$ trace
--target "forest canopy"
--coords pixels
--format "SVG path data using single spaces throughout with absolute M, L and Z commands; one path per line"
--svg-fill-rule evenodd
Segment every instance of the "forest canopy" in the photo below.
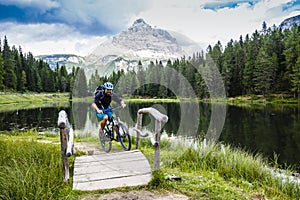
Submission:
M 8 42 L 6 35 L 3 41 L 3 48 L 0 40 L 0 91 L 25 92 L 71 92 L 74 81 L 79 68 L 73 68 L 71 73 L 68 73 L 65 66 L 58 66 L 58 63 L 54 70 L 51 69 L 47 63 L 42 60 L 35 59 L 32 53 L 23 53 L 20 46 L 17 50 L 16 46 L 10 47 Z
M 145 69 L 140 61 L 138 66 L 138 70 L 131 70 L 125 73 L 124 71 L 114 72 L 110 77 L 100 77 L 97 71 L 91 76 L 88 86 L 91 90 L 102 82 L 109 81 L 119 86 L 118 88 L 124 93 L 134 90 L 134 92 L 127 95 L 135 95 L 157 97 L 174 97 L 174 92 L 167 90 L 176 84 L 179 91 L 183 91 L 186 88 L 182 88 L 180 82 L 173 72 L 175 71 L 183 75 L 188 80 L 198 98 L 206 98 L 210 96 L 206 82 L 215 82 L 217 78 L 212 76 L 205 79 L 212 79 L 204 82 L 203 75 L 209 76 L 212 65 L 217 68 L 221 75 L 227 97 L 232 97 L 255 94 L 265 96 L 265 95 L 278 93 L 292 95 L 300 99 L 300 27 L 296 25 L 290 29 L 282 30 L 274 26 L 267 28 L 266 23 L 263 23 L 262 30 L 256 31 L 250 36 L 247 34 L 244 39 L 241 35 L 239 40 L 230 40 L 224 48 L 220 42 L 212 46 L 209 45 L 206 51 L 197 52 L 188 58 L 184 57 L 173 61 L 169 60 L 164 67 L 161 61 L 151 62 Z M 121 77 L 122 83 L 118 83 Z M 154 82 L 159 84 L 149 84 Z M 140 83 L 150 83 L 145 85 Z M 141 87 L 136 89 L 137 85 Z

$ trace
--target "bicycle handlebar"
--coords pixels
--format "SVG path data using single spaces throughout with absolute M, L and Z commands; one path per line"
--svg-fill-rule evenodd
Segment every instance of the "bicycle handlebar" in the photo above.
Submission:
M 118 110 L 124 107 L 120 106 L 119 106 L 117 107 L 108 109 L 103 111 L 103 114 L 105 114 L 109 112 L 111 112 L 115 110 Z

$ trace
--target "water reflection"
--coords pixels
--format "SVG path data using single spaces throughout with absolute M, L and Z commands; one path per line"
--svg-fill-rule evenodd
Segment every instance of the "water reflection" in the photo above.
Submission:
M 299 107 L 295 106 L 272 106 L 250 107 L 243 107 L 227 106 L 226 117 L 225 123 L 220 138 L 221 142 L 241 147 L 253 152 L 258 152 L 262 153 L 272 159 L 274 153 L 278 154 L 280 163 L 286 163 L 300 166 L 300 114 Z M 63 109 L 67 112 L 70 122 L 75 130 L 76 134 L 80 134 L 83 137 L 87 135 L 97 135 L 98 121 L 89 103 L 73 103 L 73 106 L 61 107 L 53 107 L 33 109 L 27 109 L 12 111 L 0 112 L 0 131 L 9 131 L 15 129 L 22 130 L 34 128 L 39 131 L 50 130 L 57 130 L 57 120 L 59 111 Z M 177 103 L 164 103 L 160 104 L 146 103 L 128 103 L 128 110 L 121 110 L 117 112 L 120 118 L 127 123 L 128 126 L 135 126 L 137 118 L 137 112 L 140 108 L 149 107 L 154 107 L 164 114 L 168 115 L 169 119 L 167 123 L 163 125 L 163 129 L 169 136 L 174 135 L 180 135 L 196 137 L 193 133 L 185 130 L 195 129 L 198 135 L 205 135 L 210 125 L 212 110 L 210 104 L 199 104 L 199 122 L 198 124 L 191 120 L 187 120 L 194 111 L 190 106 L 186 105 L 184 108 L 187 114 L 182 115 L 182 105 Z M 144 114 L 143 126 L 150 130 L 154 130 L 154 119 L 150 116 Z M 182 120 L 185 124 L 179 124 Z M 218 118 L 215 118 L 216 122 L 218 122 Z
M 225 125 L 220 139 L 228 143 L 245 148 L 253 152 L 259 152 L 272 158 L 274 153 L 279 154 L 279 162 L 283 163 L 284 162 L 292 163 L 299 166 L 300 162 L 300 119 L 298 107 L 276 107 L 268 106 L 260 108 L 244 108 L 229 106 Z
M 70 115 L 70 109 L 67 105 L 67 107 L 47 107 L 32 109 L 23 109 L 11 111 L 0 112 L 0 131 L 12 131 L 16 130 L 23 131 L 31 129 L 34 129 L 38 131 L 46 131 L 44 130 L 56 131 L 57 129 L 57 124 L 58 112 L 62 109 L 64 109 L 67 113 L 69 117 Z

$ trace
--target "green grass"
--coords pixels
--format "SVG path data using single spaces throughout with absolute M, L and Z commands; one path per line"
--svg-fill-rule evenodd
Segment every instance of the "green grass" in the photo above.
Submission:
M 9 93 L 7 94 L 0 94 L 0 111 L 4 111 L 20 109 L 26 108 L 27 109 L 41 107 L 46 107 L 63 106 L 67 103 L 69 103 L 69 94 L 67 93 L 23 93 L 25 94 L 17 93 Z
M 260 155 L 253 155 L 241 149 L 232 148 L 231 146 L 218 144 L 214 145 L 206 145 L 200 144 L 197 149 L 191 148 L 185 148 L 181 146 L 169 150 L 162 148 L 161 155 L 161 160 L 164 164 L 158 174 L 154 174 L 154 179 L 149 185 L 150 188 L 161 189 L 169 191 L 179 192 L 195 199 L 251 199 L 255 197 L 259 197 L 267 199 L 297 199 L 300 195 L 300 187 L 297 188 L 293 183 L 280 184 L 282 181 L 272 175 L 269 167 L 272 166 Z M 183 179 L 180 181 L 173 181 L 162 179 L 168 174 L 175 174 Z M 146 148 L 142 150 L 150 162 L 153 162 L 153 153 L 151 153 L 145 144 Z
M 272 104 L 292 104 L 290 105 L 298 104 L 300 101 L 299 99 L 293 97 L 293 96 L 286 94 L 270 94 L 264 97 L 261 95 L 252 95 L 240 96 L 232 98 L 227 98 L 227 103 L 230 104 L 241 106 L 259 105 Z
M 59 145 L 38 143 L 35 139 L 29 140 L 15 140 L 12 138 L 2 135 L 0 138 L 0 191 L 0 199 L 59 199 L 69 195 L 71 189 L 71 183 L 67 184 L 62 181 L 62 168 Z
M 68 101 L 69 97 L 69 94 L 67 93 L 22 93 L 15 93 L 13 94 L 1 94 L 0 97 L 0 104 L 20 103 L 29 102 L 44 102 L 63 101 Z
M 71 179 L 69 183 L 64 183 L 62 179 L 62 170 L 60 152 L 60 145 L 56 144 L 45 144 L 37 141 L 46 139 L 55 142 L 59 141 L 58 135 L 39 136 L 36 132 L 5 134 L 0 135 L 0 199 L 80 199 L 86 197 L 96 197 L 102 194 L 116 191 L 125 192 L 136 190 L 147 190 L 162 193 L 168 192 L 181 193 L 192 199 L 287 199 L 297 199 L 300 195 L 300 190 L 291 183 L 281 184 L 280 180 L 272 175 L 269 170 L 271 165 L 262 156 L 258 155 L 254 156 L 242 149 L 237 149 L 227 145 L 215 144 L 217 145 L 199 143 L 198 147 L 187 147 L 181 144 L 175 145 L 166 140 L 161 140 L 161 169 L 158 171 L 153 171 L 153 177 L 148 186 L 128 187 L 88 192 L 84 192 L 72 191 L 72 175 L 74 156 L 69 159 L 71 175 Z M 149 140 L 142 138 L 141 145 L 141 150 L 148 159 L 152 169 L 153 167 L 154 150 Z M 74 141 L 85 141 L 98 143 L 98 138 L 81 138 Z M 174 174 L 182 178 L 179 181 L 166 179 L 166 175 Z M 276 166 L 276 162 L 272 165 Z

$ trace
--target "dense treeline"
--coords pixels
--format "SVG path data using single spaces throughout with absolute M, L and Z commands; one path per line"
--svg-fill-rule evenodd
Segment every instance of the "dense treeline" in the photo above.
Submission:
M 141 62 L 139 62 L 138 70 L 132 71 L 125 73 L 123 71 L 114 73 L 109 77 L 100 77 L 98 73 L 93 74 L 89 82 L 89 89 L 92 90 L 99 82 L 110 81 L 117 84 L 124 95 L 129 90 L 131 94 L 146 96 L 168 97 L 177 96 L 167 88 L 175 87 L 179 89 L 175 93 L 187 89 L 182 87 L 181 80 L 178 80 L 178 73 L 182 74 L 188 81 L 192 87 L 196 95 L 201 98 L 206 98 L 210 95 L 208 89 L 207 84 L 214 88 L 214 83 L 218 77 L 213 75 L 211 66 L 215 66 L 221 75 L 226 92 L 226 96 L 233 97 L 242 95 L 257 94 L 265 95 L 277 93 L 282 93 L 291 94 L 300 99 L 300 28 L 296 25 L 289 30 L 282 30 L 274 26 L 267 28 L 266 23 L 263 23 L 261 32 L 256 30 L 251 36 L 247 35 L 244 40 L 241 35 L 238 41 L 230 40 L 224 49 L 219 41 L 215 46 L 208 46 L 206 52 L 195 53 L 192 57 L 178 59 L 174 61 L 168 61 L 165 67 L 159 62 L 151 62 L 147 69 L 143 68 Z M 202 79 L 206 75 L 206 82 Z M 152 83 L 145 85 L 140 83 Z M 137 86 L 142 86 L 136 90 Z
M 20 46 L 18 50 L 14 45 L 11 49 L 8 43 L 6 35 L 3 42 L 3 49 L 0 40 L 0 91 L 5 91 L 24 92 L 28 91 L 33 92 L 68 92 L 72 91 L 72 86 L 79 68 L 73 68 L 72 72 L 68 73 L 65 66 L 60 67 L 57 65 L 55 70 L 52 70 L 47 63 L 41 60 L 37 60 L 30 52 L 26 54 L 23 53 Z

